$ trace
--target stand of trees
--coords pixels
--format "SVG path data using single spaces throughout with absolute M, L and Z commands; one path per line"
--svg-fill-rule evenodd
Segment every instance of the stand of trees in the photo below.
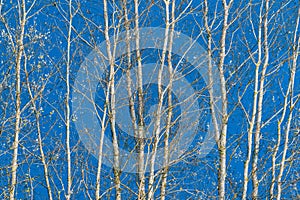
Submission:
M 300 77 L 299 73 L 300 19 L 300 6 L 297 0 L 274 1 L 270 0 L 239 1 L 235 0 L 203 1 L 169 0 L 115 0 L 91 1 L 72 0 L 50 1 L 0 0 L 0 199 L 182 199 L 300 199 L 300 154 L 299 150 L 300 124 Z M 159 29 L 146 29 L 150 27 L 159 27 Z

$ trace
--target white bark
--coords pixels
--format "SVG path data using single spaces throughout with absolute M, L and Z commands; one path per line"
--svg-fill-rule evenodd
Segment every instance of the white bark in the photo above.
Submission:
M 298 10 L 298 14 L 295 29 L 293 42 L 294 46 L 293 47 L 293 54 L 292 67 L 290 73 L 290 78 L 287 92 L 286 93 L 285 98 L 289 98 L 287 97 L 290 96 L 289 111 L 289 113 L 287 121 L 285 133 L 284 137 L 285 137 L 283 150 L 282 159 L 280 165 L 280 169 L 277 180 L 277 192 L 278 192 L 277 196 L 277 200 L 281 200 L 282 186 L 282 178 L 285 167 L 286 156 L 287 154 L 289 143 L 289 134 L 291 126 L 291 122 L 293 117 L 293 112 L 295 104 L 293 100 L 294 85 L 295 81 L 295 76 L 297 68 L 297 62 L 299 53 L 300 45 L 300 38 L 298 34 L 300 17 L 300 7 Z M 286 109 L 286 107 L 283 108 Z
M 262 36 L 261 31 L 262 23 L 262 19 L 260 16 L 260 20 L 258 32 L 258 37 L 257 41 L 258 49 L 257 62 L 251 53 L 250 58 L 251 56 L 252 60 L 255 65 L 255 78 L 254 82 L 253 103 L 251 119 L 251 120 L 249 124 L 248 134 L 247 141 L 248 139 L 247 150 L 247 156 L 246 160 L 244 164 L 244 175 L 243 190 L 242 199 L 245 200 L 247 199 L 247 194 L 249 178 L 249 166 L 252 154 L 253 132 L 255 124 L 256 117 L 257 111 L 258 91 L 259 81 L 259 70 L 261 65 L 262 51 Z
M 207 0 L 204 0 L 204 14 L 203 18 L 206 31 L 207 35 L 207 40 L 208 68 L 208 75 L 209 79 L 208 88 L 210 100 L 209 100 L 212 119 L 213 124 L 215 132 L 215 137 L 216 141 L 218 141 L 220 133 L 220 132 L 217 119 L 217 115 L 215 107 L 216 101 L 215 103 L 215 98 L 213 89 L 212 89 L 214 82 L 213 78 L 212 65 L 212 40 L 212 32 L 211 34 L 213 23 L 210 25 L 209 26 L 208 11 L 208 4 Z
M 10 200 L 14 200 L 15 198 L 15 189 L 17 182 L 17 178 L 18 158 L 19 136 L 20 132 L 21 112 L 21 75 L 21 60 L 23 55 L 24 49 L 23 41 L 25 32 L 26 16 L 25 0 L 22 0 L 21 7 L 19 15 L 20 15 L 20 29 L 21 31 L 19 37 L 17 41 L 17 47 L 16 66 L 15 73 L 16 79 L 15 83 L 16 91 L 16 101 L 15 126 L 14 141 L 12 146 L 13 152 L 12 164 L 11 173 L 12 173 L 11 177 L 11 181 L 9 189 L 9 196 Z
M 139 179 L 139 188 L 138 199 L 144 199 L 145 197 L 145 174 L 144 153 L 144 145 L 145 147 L 144 140 L 144 134 L 145 126 L 143 113 L 144 111 L 143 87 L 142 71 L 142 67 L 140 47 L 139 23 L 139 2 L 138 0 L 134 0 L 134 12 L 135 16 L 134 21 L 135 23 L 134 30 L 136 38 L 135 42 L 136 48 L 136 53 L 138 65 L 137 70 L 137 76 L 138 104 L 138 115 L 139 117 L 137 133 L 138 132 L 137 142 L 138 150 L 138 163 L 137 163 Z
M 129 105 L 130 114 L 132 127 L 133 129 L 135 139 L 136 137 L 136 142 L 138 150 L 136 151 L 140 154 L 139 155 L 137 159 L 136 167 L 137 165 L 138 183 L 138 199 L 140 199 L 145 196 L 145 188 L 144 163 L 143 152 L 139 153 L 140 143 L 142 142 L 139 137 L 137 121 L 137 118 L 135 112 L 134 103 L 134 99 L 131 86 L 132 87 L 133 83 L 131 77 L 131 71 L 130 71 L 132 67 L 131 58 L 130 34 L 129 29 L 130 31 L 130 23 L 128 18 L 127 1 L 128 0 L 123 0 L 123 6 L 126 34 L 126 39 L 127 61 L 127 67 L 126 71 L 127 89 Z
M 68 200 L 71 198 L 72 190 L 72 164 L 71 159 L 70 138 L 70 115 L 71 117 L 70 108 L 70 75 L 71 55 L 71 45 L 72 25 L 73 18 L 72 7 L 72 0 L 70 0 L 68 5 L 69 11 L 68 31 L 67 42 L 67 52 L 66 73 L 66 96 L 65 100 L 66 112 L 66 117 L 65 121 L 66 129 L 66 147 L 67 167 L 67 184 L 66 199 Z
M 168 0 L 164 0 L 165 6 L 166 24 L 165 28 L 164 41 L 161 58 L 161 65 L 158 72 L 157 85 L 158 83 L 158 103 L 155 117 L 154 133 L 154 137 L 151 155 L 150 160 L 150 170 L 149 179 L 148 196 L 148 200 L 153 200 L 154 198 L 154 180 L 155 162 L 157 150 L 157 148 L 159 141 L 161 129 L 162 107 L 164 95 L 164 92 L 161 85 L 162 83 L 162 73 L 164 69 L 164 65 L 166 54 L 169 37 L 170 22 L 169 21 L 170 16 L 169 9 L 170 1 Z
M 109 120 L 110 120 L 113 143 L 113 151 L 114 149 L 113 158 L 113 162 L 114 178 L 116 194 L 116 199 L 119 200 L 121 199 L 121 184 L 120 177 L 121 173 L 119 160 L 120 154 L 119 156 L 119 151 L 117 135 L 116 130 L 116 120 L 115 89 L 115 83 L 114 79 L 115 71 L 114 69 L 115 65 L 114 57 L 112 53 L 111 42 L 110 43 L 109 33 L 108 12 L 107 4 L 107 0 L 103 0 L 104 9 L 104 13 L 105 27 L 104 32 L 106 44 L 106 48 L 110 67 L 109 78 L 108 82 L 109 80 L 108 86 L 110 90 L 110 100 L 109 107 L 110 105 L 109 114 Z
M 103 114 L 101 122 L 101 128 L 99 144 L 98 153 L 97 173 L 96 178 L 96 186 L 95 195 L 95 199 L 98 200 L 101 198 L 100 194 L 100 190 L 101 184 L 100 186 L 101 176 L 102 163 L 103 153 L 103 145 L 104 137 L 106 129 L 106 124 L 107 110 L 108 110 L 107 106 L 109 103 L 110 85 L 110 83 L 108 83 L 107 88 L 105 95 L 105 104 L 103 110 Z M 97 109 L 96 104 L 94 108 L 97 115 L 100 119 L 100 115 L 97 113 Z
M 264 84 L 266 75 L 266 71 L 269 63 L 269 59 L 268 28 L 268 16 L 269 4 L 269 0 L 266 0 L 265 5 L 265 13 L 263 19 L 263 30 L 264 40 L 263 44 L 264 52 L 264 63 L 262 68 L 259 86 L 259 92 L 257 110 L 257 114 L 256 129 L 254 137 L 254 150 L 253 154 L 252 171 L 253 180 L 252 181 L 253 187 L 252 198 L 257 200 L 258 196 L 258 191 L 259 183 L 257 174 L 258 166 L 258 157 L 260 146 L 261 133 L 262 119 L 262 114 L 264 94 L 265 90 L 264 89 Z M 262 15 L 260 15 L 261 21 L 262 19 Z
M 132 125 L 135 137 L 138 138 L 138 127 L 136 123 L 136 117 L 134 105 L 134 102 L 132 94 L 132 88 L 133 82 L 132 84 L 131 74 L 130 70 L 132 66 L 131 59 L 130 34 L 129 29 L 130 31 L 130 23 L 128 18 L 127 1 L 128 0 L 123 0 L 124 20 L 125 20 L 126 36 L 127 64 L 128 69 L 126 71 L 127 85 L 127 89 L 129 100 L 129 105 L 131 120 Z M 143 173 L 139 169 L 144 169 L 139 167 L 138 166 L 138 171 L 137 169 L 138 174 Z
M 219 164 L 218 183 L 218 187 L 219 199 L 224 200 L 225 198 L 225 191 L 226 169 L 226 153 L 227 131 L 228 116 L 227 109 L 227 98 L 226 83 L 224 71 L 224 62 L 226 55 L 226 38 L 228 26 L 228 22 L 229 10 L 233 2 L 233 0 L 231 0 L 228 5 L 226 1 L 227 0 L 223 0 L 224 13 L 222 33 L 220 43 L 220 47 L 221 51 L 219 55 L 219 62 L 218 66 L 220 77 L 221 93 L 222 105 L 222 109 L 221 113 L 222 117 L 222 121 L 219 139 L 218 141 L 219 159 Z
M 172 101 L 172 86 L 174 77 L 173 76 L 172 55 L 172 49 L 174 32 L 175 24 L 175 0 L 172 0 L 171 19 L 171 23 L 168 48 L 168 56 L 167 60 L 168 60 L 169 81 L 167 93 L 168 102 L 167 115 L 167 119 L 166 128 L 164 136 L 164 165 L 162 171 L 162 175 L 161 186 L 160 191 L 161 189 L 161 200 L 164 200 L 166 197 L 167 177 L 169 168 L 169 153 L 170 155 L 169 148 L 169 135 L 171 131 L 172 125 L 172 106 L 173 108 Z

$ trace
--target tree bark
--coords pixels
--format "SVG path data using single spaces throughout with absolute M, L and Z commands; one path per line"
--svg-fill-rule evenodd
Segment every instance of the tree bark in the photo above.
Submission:
M 21 7 L 19 15 L 20 15 L 20 29 L 21 31 L 19 37 L 17 41 L 17 48 L 16 65 L 15 74 L 16 78 L 15 82 L 16 92 L 16 101 L 15 126 L 14 141 L 12 146 L 13 152 L 12 164 L 11 173 L 12 173 L 11 178 L 11 183 L 9 189 L 9 194 L 10 200 L 14 200 L 15 198 L 15 189 L 17 182 L 17 178 L 18 158 L 19 136 L 20 132 L 21 114 L 21 62 L 24 50 L 24 47 L 23 42 L 25 33 L 26 15 L 25 0 L 22 0 Z

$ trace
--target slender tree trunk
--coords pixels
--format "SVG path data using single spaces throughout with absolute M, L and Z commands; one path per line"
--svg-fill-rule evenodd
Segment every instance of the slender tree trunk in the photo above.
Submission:
M 258 166 L 258 157 L 260 145 L 262 118 L 263 101 L 264 97 L 264 82 L 265 80 L 267 67 L 269 63 L 269 59 L 268 28 L 268 16 L 269 4 L 269 0 L 266 0 L 265 5 L 265 11 L 263 23 L 263 27 L 264 43 L 263 41 L 264 49 L 264 62 L 261 74 L 259 90 L 257 113 L 256 132 L 255 130 L 254 141 L 254 149 L 252 167 L 253 183 L 253 187 L 252 198 L 257 200 L 258 196 L 258 191 L 259 183 L 257 174 Z
M 219 164 L 218 183 L 218 187 L 219 199 L 224 200 L 225 198 L 225 191 L 226 169 L 226 155 L 227 127 L 228 120 L 227 105 L 227 99 L 226 82 L 224 72 L 224 62 L 226 55 L 226 38 L 228 26 L 228 20 L 229 10 L 233 1 L 234 0 L 231 0 L 228 5 L 226 1 L 227 0 L 223 0 L 224 14 L 222 33 L 220 43 L 221 51 L 219 56 L 220 56 L 219 64 L 218 65 L 220 77 L 221 90 L 222 108 L 222 121 L 221 130 L 218 142 L 219 158 Z
M 155 117 L 156 116 L 154 128 L 154 138 L 150 160 L 150 166 L 149 183 L 148 196 L 148 200 L 153 200 L 154 198 L 154 180 L 155 162 L 157 150 L 157 148 L 159 141 L 161 129 L 162 107 L 164 95 L 164 92 L 161 85 L 162 83 L 162 73 L 164 69 L 164 65 L 166 54 L 168 44 L 169 36 L 170 23 L 169 20 L 170 16 L 169 9 L 170 2 L 169 0 L 165 0 L 164 3 L 165 3 L 166 17 L 166 25 L 165 29 L 164 42 L 162 52 L 161 61 L 161 65 L 158 72 L 157 84 L 158 86 L 158 104 Z
M 291 123 L 293 116 L 293 112 L 296 103 L 293 102 L 293 96 L 294 88 L 295 76 L 297 68 L 297 62 L 299 53 L 300 45 L 300 38 L 298 33 L 300 20 L 300 8 L 298 8 L 298 13 L 295 30 L 294 34 L 293 45 L 294 43 L 293 50 L 293 56 L 292 67 L 290 73 L 290 78 L 287 92 L 285 98 L 287 98 L 289 94 L 290 98 L 289 109 L 289 113 L 286 126 L 285 135 L 285 137 L 282 158 L 280 165 L 280 168 L 277 180 L 277 189 L 278 193 L 277 196 L 277 200 L 281 200 L 282 188 L 282 178 L 285 166 L 286 157 L 288 149 L 289 139 L 289 135 L 291 124 Z
M 113 146 L 114 154 L 113 158 L 114 168 L 113 166 L 114 174 L 115 178 L 114 178 L 116 193 L 116 199 L 119 200 L 121 199 L 121 184 L 120 177 L 121 173 L 119 159 L 120 155 L 119 153 L 118 140 L 116 130 L 116 120 L 115 89 L 115 83 L 114 79 L 115 71 L 114 69 L 115 65 L 114 57 L 112 54 L 112 50 L 110 41 L 109 36 L 109 31 L 108 14 L 107 1 L 105 0 L 103 1 L 104 5 L 104 12 L 105 28 L 104 32 L 105 36 L 107 53 L 110 67 L 109 78 L 110 98 L 110 102 L 109 117 L 111 128 L 113 142 Z
M 171 22 L 168 51 L 168 63 L 169 81 L 167 93 L 168 97 L 168 109 L 167 116 L 166 131 L 164 135 L 164 165 L 162 170 L 161 191 L 161 199 L 164 200 L 166 196 L 167 177 L 169 168 L 169 153 L 170 155 L 169 148 L 169 136 L 171 131 L 172 125 L 172 106 L 173 108 L 172 101 L 172 86 L 174 77 L 173 76 L 172 55 L 173 38 L 174 34 L 175 22 L 175 0 L 172 0 L 171 21 Z
M 101 122 L 101 127 L 99 144 L 98 153 L 97 173 L 96 178 L 96 186 L 95 195 L 95 199 L 98 200 L 100 199 L 100 190 L 101 184 L 100 186 L 101 176 L 102 163 L 103 153 L 103 147 L 104 137 L 106 129 L 107 119 L 106 121 L 107 113 L 107 109 L 108 111 L 107 105 L 109 105 L 110 84 L 110 80 L 107 85 L 107 89 L 105 95 L 105 104 L 103 110 L 103 114 Z M 95 104 L 94 110 L 95 108 L 95 112 L 96 112 L 99 119 L 101 118 L 97 111 L 97 108 Z
M 105 106 L 103 110 L 103 116 L 101 122 L 101 128 L 99 145 L 98 152 L 98 158 L 97 169 L 96 182 L 95 199 L 98 200 L 100 199 L 100 190 L 101 184 L 100 186 L 101 176 L 102 163 L 103 153 L 103 146 L 104 136 L 106 128 L 107 107 L 107 106 L 109 102 L 109 96 L 110 90 L 108 85 L 105 99 Z M 96 110 L 96 106 L 95 109 L 96 113 L 97 112 Z
M 70 75 L 71 55 L 71 45 L 72 25 L 73 16 L 72 9 L 72 0 L 70 0 L 69 3 L 69 18 L 68 27 L 67 48 L 67 53 L 66 74 L 66 97 L 65 101 L 66 109 L 66 117 L 65 121 L 66 125 L 66 146 L 67 166 L 67 190 L 66 199 L 68 200 L 71 198 L 72 190 L 72 171 L 71 167 L 72 167 L 71 159 L 70 138 L 70 114 L 71 116 L 70 109 Z
M 135 112 L 133 95 L 131 86 L 132 87 L 133 83 L 131 77 L 131 71 L 130 71 L 132 67 L 131 58 L 130 34 L 129 29 L 130 31 L 130 23 L 128 17 L 127 0 L 123 0 L 123 7 L 125 24 L 126 34 L 126 40 L 127 60 L 127 66 L 126 73 L 127 87 L 127 91 L 129 99 L 129 106 L 131 121 L 132 126 L 137 145 L 139 146 L 139 142 L 140 142 L 138 133 L 137 118 Z M 139 156 L 139 157 L 137 161 L 137 171 L 139 178 L 139 191 L 138 195 L 143 197 L 144 193 L 144 185 L 144 181 L 140 181 L 144 179 L 144 171 L 143 173 L 144 165 L 144 159 L 141 160 L 142 156 Z M 142 164 L 141 165 L 138 163 L 142 162 Z
M 250 124 L 249 125 L 248 134 L 247 141 L 248 139 L 247 150 L 247 157 L 244 164 L 244 175 L 243 190 L 242 199 L 245 200 L 247 199 L 247 194 L 249 178 L 249 167 L 252 154 L 253 132 L 255 124 L 256 117 L 257 111 L 258 91 L 259 83 L 259 70 L 261 65 L 262 51 L 262 30 L 261 32 L 262 24 L 262 18 L 260 17 L 259 27 L 258 34 L 258 42 L 257 40 L 258 46 L 258 51 L 257 60 L 256 62 L 253 56 L 254 55 L 250 55 L 255 65 L 255 77 L 254 84 L 253 103 L 252 112 Z
M 143 113 L 144 113 L 144 108 L 143 89 L 142 68 L 141 55 L 140 49 L 139 21 L 139 2 L 138 0 L 134 0 L 134 9 L 135 19 L 134 17 L 135 24 L 134 29 L 136 38 L 135 42 L 136 48 L 136 53 L 138 65 L 137 70 L 137 76 L 138 104 L 138 130 L 137 128 L 138 136 L 137 138 L 138 144 L 137 143 L 138 149 L 138 162 L 137 164 L 138 168 L 139 182 L 139 186 L 138 199 L 144 199 L 145 197 L 145 174 L 144 153 L 144 146 L 145 146 L 144 142 L 145 132 L 144 134 L 145 129 L 145 125 Z
M 212 37 L 211 28 L 213 25 L 214 24 L 209 25 L 208 14 L 208 4 L 207 0 L 204 0 L 204 14 L 203 18 L 206 31 L 207 35 L 207 40 L 208 66 L 208 74 L 209 80 L 208 87 L 210 99 L 210 107 L 214 129 L 216 133 L 215 134 L 215 138 L 218 142 L 220 133 L 218 132 L 220 131 L 219 128 L 215 106 L 216 103 L 215 100 L 214 92 L 213 87 L 214 82 L 213 77 L 212 59 Z
M 247 141 L 248 139 L 247 150 L 247 157 L 244 164 L 244 173 L 243 192 L 242 199 L 245 200 L 247 199 L 247 193 L 249 178 L 249 166 L 251 158 L 252 152 L 252 139 L 254 126 L 256 117 L 257 107 L 258 86 L 259 68 L 259 62 L 257 62 L 255 69 L 255 83 L 253 97 L 253 105 L 251 119 L 249 126 L 248 133 Z
M 11 182 L 10 186 L 9 191 L 10 200 L 14 200 L 15 198 L 15 189 L 17 181 L 18 156 L 19 138 L 20 131 L 21 113 L 21 61 L 24 50 L 23 40 L 25 31 L 26 15 L 25 0 L 22 0 L 21 7 L 19 15 L 20 15 L 20 29 L 21 31 L 19 37 L 17 41 L 17 46 L 16 67 L 15 72 L 16 80 L 15 84 L 16 90 L 16 103 L 15 126 L 14 141 L 12 147 L 13 151 L 12 166 L 11 172 L 12 172 L 11 178 Z
M 126 32 L 126 40 L 127 60 L 127 66 L 128 68 L 126 70 L 127 86 L 127 90 L 129 99 L 129 105 L 131 120 L 132 125 L 135 137 L 138 138 L 138 127 L 136 123 L 136 117 L 134 105 L 134 100 L 132 94 L 132 85 L 133 85 L 131 77 L 131 72 L 130 72 L 132 65 L 131 60 L 131 56 L 130 37 L 130 31 L 129 33 L 130 27 L 130 23 L 128 18 L 127 1 L 128 0 L 123 0 L 123 4 L 124 16 Z M 138 169 L 138 175 L 140 171 Z

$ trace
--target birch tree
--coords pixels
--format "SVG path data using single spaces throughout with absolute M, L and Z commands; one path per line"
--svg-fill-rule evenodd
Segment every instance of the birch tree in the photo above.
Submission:
M 24 40 L 25 29 L 25 25 L 27 17 L 27 13 L 25 5 L 26 5 L 24 0 L 19 5 L 19 13 L 20 30 L 21 30 L 18 38 L 16 42 L 16 48 L 15 50 L 17 54 L 16 57 L 15 75 L 16 79 L 15 85 L 16 89 L 16 100 L 15 129 L 14 140 L 12 148 L 13 150 L 13 154 L 11 172 L 11 183 L 10 188 L 9 197 L 11 200 L 15 199 L 15 189 L 17 182 L 17 177 L 18 159 L 19 137 L 20 132 L 21 110 L 21 61 L 23 56 L 24 48 L 23 40 Z

